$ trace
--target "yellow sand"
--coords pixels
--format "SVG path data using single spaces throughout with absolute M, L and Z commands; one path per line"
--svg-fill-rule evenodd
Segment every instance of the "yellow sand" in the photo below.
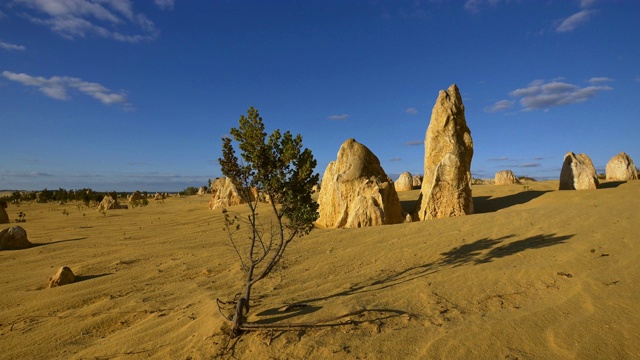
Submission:
M 14 220 L 20 210 L 26 214 L 25 228 L 31 242 L 40 245 L 27 250 L 0 251 L 0 358 L 7 359 L 206 359 L 219 357 L 249 359 L 428 359 L 640 359 L 640 240 L 638 236 L 640 181 L 606 184 L 603 189 L 588 191 L 557 191 L 557 181 L 505 186 L 483 185 L 473 187 L 477 214 L 462 217 L 364 229 L 318 229 L 290 245 L 282 267 L 255 287 L 249 321 L 267 323 L 278 319 L 290 322 L 311 322 L 365 308 L 374 311 L 344 319 L 344 326 L 298 330 L 247 333 L 235 343 L 222 334 L 223 317 L 217 311 L 215 299 L 230 300 L 241 289 L 243 277 L 235 253 L 222 230 L 222 212 L 208 209 L 208 197 L 173 198 L 134 209 L 108 211 L 105 215 L 77 204 L 35 204 L 9 205 L 8 214 Z M 80 281 L 54 289 L 45 288 L 48 279 L 62 266 L 70 266 Z M 419 191 L 399 193 L 407 209 L 416 200 Z M 308 306 L 284 312 L 283 307 L 294 302 Z M 231 210 L 245 211 L 242 205 Z

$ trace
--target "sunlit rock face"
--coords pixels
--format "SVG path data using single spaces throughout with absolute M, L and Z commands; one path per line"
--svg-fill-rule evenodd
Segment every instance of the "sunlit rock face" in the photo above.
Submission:
M 388 177 L 381 166 L 378 158 L 365 146 L 353 139 L 349 139 L 340 146 L 336 161 L 332 161 L 326 168 L 322 181 L 318 198 L 319 210 L 319 217 L 315 225 L 327 228 L 354 228 L 387 224 L 394 224 L 404 222 L 405 218 L 393 181 Z
M 471 163 L 473 155 L 473 142 L 466 121 L 462 99 L 458 88 L 454 83 L 446 91 L 441 90 L 434 106 L 425 139 L 424 173 L 422 182 L 421 193 L 415 216 L 420 220 L 443 218 L 464 215 L 473 213 L 473 203 L 471 185 Z

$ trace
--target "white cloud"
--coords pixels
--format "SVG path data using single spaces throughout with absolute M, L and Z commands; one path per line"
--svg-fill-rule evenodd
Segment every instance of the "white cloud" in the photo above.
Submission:
M 539 109 L 550 109 L 548 108 L 583 102 L 593 97 L 602 91 L 614 90 L 612 87 L 604 85 L 599 86 L 595 85 L 591 86 L 583 87 L 565 82 L 554 80 L 549 82 L 542 80 L 535 80 L 526 87 L 513 90 L 509 95 L 516 99 L 516 100 L 502 100 L 497 102 L 491 107 L 485 109 L 485 111 L 492 112 L 499 112 L 510 108 L 514 105 L 517 99 L 523 110 L 527 111 Z M 611 81 L 609 78 L 593 78 L 588 81 L 595 84 Z
M 556 32 L 566 32 L 573 31 L 577 27 L 587 22 L 593 15 L 598 12 L 595 10 L 585 10 L 580 11 L 561 21 L 561 22 L 556 29 Z
M 349 116 L 349 114 L 341 114 L 337 115 L 332 115 L 327 118 L 327 119 L 332 120 L 346 120 Z
M 544 80 L 534 80 L 528 87 L 517 89 L 511 92 L 510 95 L 519 99 L 519 103 L 525 110 L 544 109 L 552 107 L 565 105 L 583 102 L 594 96 L 599 92 L 614 89 L 608 86 L 590 86 L 582 88 L 576 85 L 558 81 L 545 82 Z
M 175 1 L 173 0 L 154 0 L 154 2 L 160 9 L 165 10 L 173 10 Z
M 17 50 L 22 51 L 26 50 L 26 47 L 25 46 L 8 43 L 1 40 L 0 41 L 0 48 L 7 50 Z
M 506 110 L 512 108 L 515 102 L 511 100 L 502 100 L 497 102 L 492 106 L 484 109 L 485 112 L 498 112 Z
M 156 38 L 160 34 L 153 22 L 142 14 L 135 14 L 131 0 L 16 0 L 16 4 L 20 4 L 33 11 L 23 15 L 33 23 L 49 27 L 52 31 L 67 39 L 83 38 L 89 35 L 95 35 L 120 41 L 133 43 Z M 131 34 L 123 34 L 123 29 Z
M 8 79 L 22 84 L 26 86 L 36 87 L 40 91 L 47 96 L 57 100 L 68 100 L 71 98 L 67 92 L 72 89 L 90 96 L 107 105 L 114 104 L 121 104 L 126 108 L 132 107 L 127 102 L 126 94 L 113 92 L 107 88 L 97 83 L 88 82 L 77 78 L 62 76 L 54 76 L 50 78 L 38 77 L 22 73 L 15 73 L 7 71 L 3 71 L 1 75 Z
M 414 107 L 410 107 L 406 109 L 405 112 L 411 115 L 415 115 L 419 113 L 418 112 L 417 109 L 413 108 Z
M 588 82 L 592 84 L 600 84 L 613 81 L 615 80 L 605 77 L 595 77 L 588 80 Z

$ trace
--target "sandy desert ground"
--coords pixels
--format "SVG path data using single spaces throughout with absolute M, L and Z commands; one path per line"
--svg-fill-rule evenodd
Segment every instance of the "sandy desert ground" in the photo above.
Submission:
M 211 358 L 272 359 L 640 359 L 640 243 L 638 228 L 640 221 L 640 181 L 605 183 L 602 189 L 587 191 L 557 191 L 557 180 L 509 186 L 482 185 L 472 187 L 477 214 L 463 217 L 362 229 L 315 229 L 309 236 L 296 240 L 289 248 L 282 267 L 255 287 L 249 321 L 264 323 L 276 321 L 311 322 L 364 308 L 372 311 L 342 320 L 344 324 L 289 331 L 251 332 L 232 342 L 222 334 L 223 317 L 217 311 L 215 299 L 231 300 L 242 284 L 242 276 L 236 256 L 222 230 L 222 212 L 208 209 L 208 197 L 171 198 L 145 207 L 101 213 L 74 203 L 8 205 L 11 220 L 21 211 L 27 214 L 23 226 L 35 248 L 0 252 L 0 359 L 207 359 Z M 62 266 L 69 266 L 79 278 L 76 283 L 56 288 L 46 288 L 47 280 Z M 399 193 L 404 206 L 410 207 L 418 195 L 417 191 Z M 284 312 L 283 306 L 296 303 L 308 306 Z M 245 211 L 242 205 L 230 210 Z

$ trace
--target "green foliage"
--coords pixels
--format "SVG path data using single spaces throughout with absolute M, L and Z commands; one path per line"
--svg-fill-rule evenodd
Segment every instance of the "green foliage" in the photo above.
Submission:
M 179 195 L 184 196 L 196 195 L 197 194 L 199 189 L 191 186 L 192 187 L 188 187 L 179 193 Z
M 223 138 L 223 157 L 219 159 L 222 172 L 235 186 L 239 194 L 247 204 L 251 212 L 245 219 L 230 215 L 227 210 L 223 209 L 225 216 L 225 230 L 246 274 L 244 289 L 237 301 L 234 315 L 225 318 L 233 323 L 229 334 L 233 337 L 239 336 L 243 329 L 242 325 L 249 310 L 250 296 L 252 286 L 271 272 L 281 259 L 287 246 L 293 238 L 308 234 L 313 228 L 313 223 L 318 217 L 318 205 L 311 197 L 313 185 L 319 182 L 319 175 L 313 173 L 317 163 L 309 149 L 302 149 L 302 137 L 298 135 L 294 136 L 288 131 L 283 134 L 277 129 L 267 137 L 262 119 L 256 109 L 251 106 L 246 115 L 241 116 L 238 128 L 232 128 L 230 133 L 233 138 Z M 257 211 L 258 203 L 263 196 L 269 199 L 269 206 L 278 221 L 269 228 L 264 227 L 259 221 Z M 248 236 L 238 236 L 237 232 L 241 230 L 243 224 L 250 227 Z M 236 155 L 233 140 L 237 141 L 242 161 Z
M 22 223 L 26 222 L 26 218 L 25 220 L 26 214 L 21 211 L 20 213 L 19 211 L 18 218 L 14 220 L 16 221 L 14 222 L 18 223 Z
M 276 203 L 280 204 L 279 208 L 274 207 L 275 214 L 280 220 L 284 215 L 288 220 L 287 228 L 293 235 L 306 235 L 312 230 L 314 221 L 318 218 L 317 205 L 311 198 L 313 186 L 319 182 L 319 174 L 313 172 L 317 163 L 309 149 L 302 150 L 302 138 L 299 134 L 294 137 L 289 131 L 282 134 L 278 128 L 267 138 L 263 122 L 256 108 L 250 107 L 246 116 L 241 116 L 238 128 L 231 128 L 231 134 L 238 143 L 241 151 L 242 162 L 236 157 L 231 138 L 223 138 L 223 158 L 219 159 L 223 174 L 231 179 L 241 196 L 248 204 L 253 201 L 252 187 L 265 194 Z

